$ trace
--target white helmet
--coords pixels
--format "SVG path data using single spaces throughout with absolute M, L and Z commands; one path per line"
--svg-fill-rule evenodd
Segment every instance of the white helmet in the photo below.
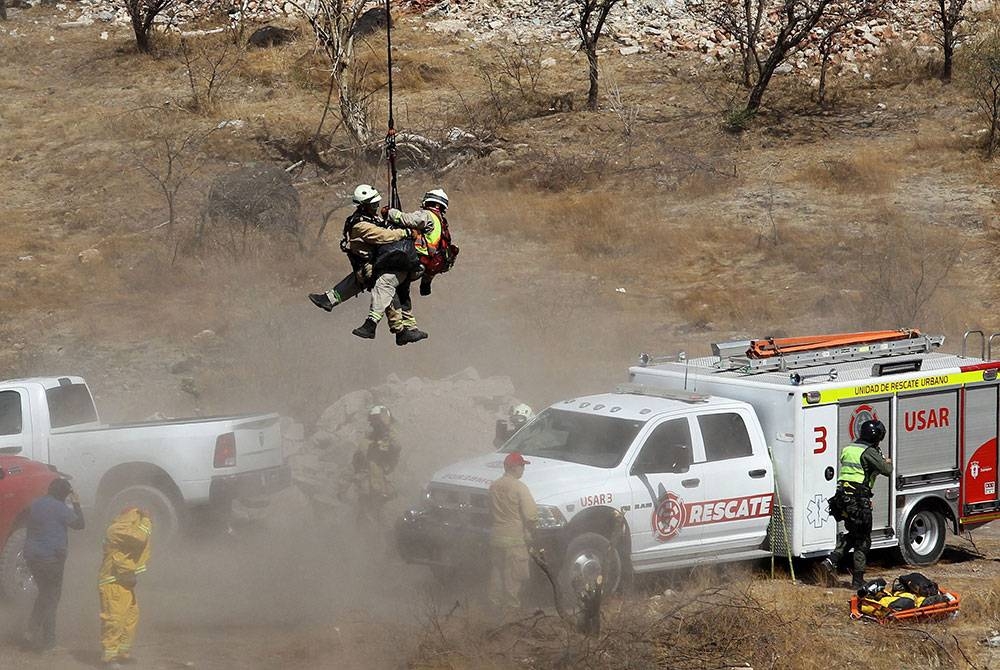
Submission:
M 439 206 L 443 212 L 447 210 L 449 202 L 446 192 L 442 189 L 434 189 L 424 194 L 422 201 L 422 205 L 434 204 Z
M 516 423 L 523 424 L 533 418 L 534 414 L 531 408 L 526 404 L 521 403 L 513 407 L 510 413 L 511 417 Z
M 367 184 L 362 184 L 357 186 L 353 193 L 352 202 L 356 205 L 376 205 L 381 202 L 381 196 L 375 188 Z
M 369 417 L 372 418 L 383 415 L 388 419 L 391 418 L 388 408 L 382 405 L 375 405 L 370 408 L 369 413 Z

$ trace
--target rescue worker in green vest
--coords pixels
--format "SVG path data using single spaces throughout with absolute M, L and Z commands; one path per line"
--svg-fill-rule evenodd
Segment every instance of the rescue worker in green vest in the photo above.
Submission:
M 431 294 L 431 283 L 435 275 L 447 270 L 437 267 L 439 246 L 443 243 L 442 234 L 447 225 L 445 215 L 450 201 L 444 189 L 432 189 L 424 194 L 421 203 L 421 209 L 411 213 L 406 213 L 394 208 L 383 208 L 387 224 L 394 227 L 407 228 L 423 231 L 423 235 L 415 240 L 417 251 L 425 270 L 421 278 L 420 295 L 425 296 Z M 408 286 L 400 294 L 400 300 L 404 306 L 409 302 Z
M 375 188 L 362 183 L 355 189 L 352 199 L 356 209 L 345 222 L 341 248 L 348 255 L 353 271 L 331 289 L 323 293 L 309 294 L 309 299 L 318 307 L 328 312 L 338 305 L 366 290 L 370 290 L 372 295 L 369 313 L 364 323 L 353 331 L 354 335 L 367 339 L 374 339 L 377 325 L 385 314 L 399 346 L 425 339 L 428 334 L 418 329 L 410 305 L 402 306 L 396 294 L 399 286 L 408 284 L 408 273 L 400 271 L 376 273 L 373 263 L 378 247 L 396 242 L 408 237 L 416 239 L 422 231 L 431 229 L 426 222 L 409 224 L 401 221 L 394 229 L 386 228 L 377 214 L 381 196 Z
M 821 564 L 829 580 L 835 580 L 836 571 L 849 550 L 853 549 L 852 588 L 857 589 L 863 587 L 867 555 L 871 546 L 872 516 L 872 491 L 878 475 L 890 476 L 893 470 L 891 461 L 882 454 L 878 446 L 887 433 L 882 421 L 869 419 L 861 424 L 856 442 L 848 445 L 841 452 L 837 494 L 842 512 L 840 520 L 844 521 L 847 533 L 839 536 L 836 548 Z

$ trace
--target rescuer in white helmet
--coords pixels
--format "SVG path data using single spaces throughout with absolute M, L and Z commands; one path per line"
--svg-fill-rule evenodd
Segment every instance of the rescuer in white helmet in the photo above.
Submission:
M 406 213 L 394 208 L 383 208 L 387 222 L 391 226 L 415 228 L 424 231 L 422 235 L 415 240 L 415 247 L 423 268 L 420 287 L 420 294 L 425 296 L 431 294 L 431 283 L 435 275 L 451 270 L 458 252 L 458 247 L 452 244 L 450 232 L 445 214 L 449 205 L 449 197 L 443 189 L 437 188 L 424 193 L 421 203 L 421 209 L 411 213 Z M 399 292 L 404 309 L 408 304 L 409 295 L 407 290 Z
M 367 339 L 373 339 L 383 314 L 387 316 L 398 346 L 426 339 L 427 334 L 417 328 L 409 303 L 402 305 L 397 295 L 397 288 L 409 285 L 411 272 L 420 269 L 416 258 L 408 259 L 407 245 L 398 243 L 420 237 L 420 233 L 427 225 L 422 222 L 398 222 L 393 229 L 383 225 L 378 212 L 381 196 L 375 188 L 367 184 L 361 184 L 354 190 L 352 201 L 356 210 L 345 220 L 341 248 L 349 258 L 353 271 L 327 292 L 309 294 L 310 300 L 318 307 L 328 312 L 341 303 L 357 295 L 364 290 L 370 290 L 372 295 L 369 313 L 364 323 L 352 331 L 354 335 Z

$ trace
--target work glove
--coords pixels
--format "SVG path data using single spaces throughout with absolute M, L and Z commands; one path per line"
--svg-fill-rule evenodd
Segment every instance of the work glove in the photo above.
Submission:
M 388 217 L 389 207 L 387 206 L 383 206 L 380 210 L 380 215 L 383 220 L 386 220 Z
M 434 223 L 432 221 L 428 221 L 424 223 L 422 230 L 423 234 L 428 235 L 433 231 L 434 227 Z

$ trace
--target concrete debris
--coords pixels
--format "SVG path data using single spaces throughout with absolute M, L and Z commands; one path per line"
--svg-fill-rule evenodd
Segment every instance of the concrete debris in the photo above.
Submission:
M 411 378 L 403 380 L 392 374 L 383 385 L 346 394 L 327 408 L 322 414 L 313 433 L 299 443 L 291 463 L 294 481 L 310 500 L 314 508 L 336 513 L 345 509 L 344 483 L 352 474 L 352 456 L 369 432 L 369 408 L 377 404 L 387 406 L 393 418 L 394 428 L 402 450 L 400 463 L 392 477 L 402 505 L 412 505 L 421 487 L 438 468 L 466 457 L 491 451 L 497 419 L 505 416 L 510 407 L 518 403 L 511 380 L 506 377 L 481 378 L 476 370 L 469 368 L 462 372 L 442 379 Z

